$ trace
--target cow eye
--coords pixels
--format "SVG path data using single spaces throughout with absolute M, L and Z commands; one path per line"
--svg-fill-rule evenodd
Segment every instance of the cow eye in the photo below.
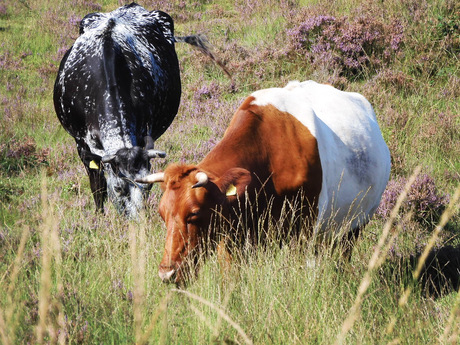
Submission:
M 119 194 L 121 194 L 122 190 L 123 190 L 121 186 L 114 186 L 114 191 Z
M 192 212 L 188 215 L 187 219 L 187 223 L 196 223 L 199 219 L 199 212 Z

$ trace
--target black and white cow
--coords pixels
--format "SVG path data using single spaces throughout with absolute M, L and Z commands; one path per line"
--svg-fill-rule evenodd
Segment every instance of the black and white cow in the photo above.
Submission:
M 153 150 L 154 141 L 165 132 L 177 113 L 181 94 L 181 86 L 178 61 L 174 45 L 179 40 L 174 37 L 173 19 L 162 11 L 149 11 L 132 2 L 109 13 L 92 13 L 85 16 L 80 23 L 80 35 L 61 61 L 54 89 L 54 104 L 57 115 L 62 125 L 75 139 L 79 155 L 86 168 L 97 209 L 102 211 L 107 194 L 119 211 L 129 217 L 136 217 L 150 186 L 133 181 L 150 173 L 150 158 L 165 156 L 163 152 Z M 180 41 L 197 44 L 181 37 Z

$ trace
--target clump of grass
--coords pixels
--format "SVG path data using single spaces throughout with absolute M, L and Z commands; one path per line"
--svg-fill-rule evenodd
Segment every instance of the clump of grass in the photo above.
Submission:
M 223 310 L 216 306 L 212 303 L 194 294 L 187 291 L 181 290 L 173 290 L 173 291 L 184 294 L 188 297 L 192 299 L 196 300 L 202 304 L 207 306 L 215 310 L 219 315 L 221 317 L 226 321 L 237 331 L 244 341 L 244 343 L 250 345 L 254 343 L 252 341 L 239 324 L 232 320 Z M 199 311 L 196 308 L 195 311 Z
M 420 172 L 420 168 L 419 167 L 409 179 L 405 185 L 405 187 L 398 197 L 389 217 L 386 222 L 381 236 L 368 264 L 368 268 L 360 284 L 356 298 L 348 313 L 348 315 L 342 325 L 341 330 L 336 339 L 335 344 L 342 344 L 347 334 L 352 328 L 360 314 L 360 310 L 363 302 L 363 298 L 370 285 L 373 274 L 382 264 L 386 258 L 386 254 L 391 244 L 396 237 L 395 233 L 391 234 L 390 240 L 388 239 L 393 223 L 397 216 L 399 209 L 407 195 L 410 187 Z
M 42 344 L 47 338 L 53 343 L 65 344 L 65 340 L 66 326 L 62 303 L 60 299 L 55 297 L 63 294 L 62 271 L 62 263 L 61 244 L 58 232 L 59 220 L 55 215 L 52 199 L 48 199 L 48 189 L 45 178 L 42 179 L 42 199 L 43 221 L 41 229 L 41 268 L 38 310 L 38 323 L 36 327 L 35 340 L 38 344 Z M 56 295 L 53 297 L 52 286 L 55 285 Z M 54 273 L 54 284 L 52 274 Z M 54 310 L 54 313 L 49 312 Z
M 142 330 L 143 322 L 142 307 L 144 303 L 145 285 L 145 257 L 146 253 L 145 246 L 145 227 L 139 227 L 137 228 L 133 225 L 129 225 L 129 236 L 131 257 L 133 272 L 134 289 L 133 300 L 134 329 L 136 342 L 138 345 L 143 334 Z
M 21 261 L 23 260 L 26 243 L 30 234 L 30 230 L 26 225 L 23 229 L 21 238 L 9 278 L 9 282 L 6 293 L 7 293 L 7 303 L 4 311 L 0 310 L 0 335 L 3 344 L 7 345 L 10 344 L 14 344 L 15 340 L 15 331 L 18 325 L 18 319 L 15 314 L 20 310 L 18 303 L 15 298 L 15 290 L 21 265 Z M 2 278 L 1 281 L 5 280 L 6 271 L 5 274 Z
M 418 260 L 416 267 L 412 274 L 412 278 L 414 283 L 418 281 L 421 275 L 425 265 L 425 263 L 441 232 L 444 228 L 451 217 L 458 212 L 458 203 L 460 196 L 460 187 L 458 187 L 453 197 L 445 211 L 443 213 L 433 233 Z M 407 305 L 409 296 L 412 292 L 414 285 L 410 284 L 405 289 L 398 301 L 398 307 L 403 310 Z M 442 341 L 447 339 L 450 332 L 451 322 L 456 318 L 451 316 L 442 336 L 440 338 L 441 343 L 445 343 Z M 387 333 L 392 335 L 397 319 L 397 312 L 392 318 L 391 318 L 387 327 Z M 459 311 L 459 306 L 456 302 L 453 307 L 451 315 L 453 315 Z M 452 335 L 451 339 L 455 341 L 458 336 L 458 332 L 456 329 Z M 395 341 L 399 341 L 399 339 L 395 339 Z
M 6 143 L 0 145 L 0 172 L 6 174 L 15 174 L 26 169 L 35 168 L 47 164 L 49 154 L 49 150 L 38 150 L 34 139 L 26 136 L 20 140 L 16 138 L 13 138 Z
M 177 342 L 242 341 L 246 343 L 264 343 L 272 341 L 295 344 L 330 341 L 330 332 L 336 332 L 347 315 L 344 306 L 351 305 L 356 291 L 361 291 L 357 285 L 359 275 L 366 272 L 365 262 L 356 265 L 350 270 L 337 272 L 335 262 L 338 256 L 325 246 L 318 252 L 313 264 L 308 263 L 313 257 L 313 248 L 284 238 L 283 246 L 276 245 L 281 239 L 274 232 L 265 246 L 243 246 L 227 269 L 230 276 L 222 275 L 218 258 L 214 255 L 205 263 L 198 277 L 187 287 L 187 291 L 175 290 L 170 293 L 170 288 L 161 284 L 155 272 L 164 239 L 152 223 L 129 224 L 112 219 L 116 214 L 109 209 L 109 215 L 93 224 L 91 218 L 86 216 L 73 225 L 76 229 L 68 242 L 67 220 L 56 222 L 53 215 L 61 209 L 55 202 L 41 204 L 44 209 L 51 207 L 43 221 L 40 239 L 39 291 L 36 302 L 37 318 L 32 325 L 41 325 L 30 339 L 38 343 L 49 341 L 61 343 L 70 342 L 90 343 L 95 340 L 114 339 L 142 344 L 153 342 Z M 379 290 L 379 299 L 374 302 L 364 291 L 362 302 L 370 301 L 370 306 L 390 304 L 381 317 L 375 316 L 384 326 L 393 312 L 390 302 L 394 296 L 382 286 L 369 284 L 370 295 Z M 354 322 L 359 336 L 369 338 L 369 326 L 365 320 Z M 389 240 L 380 250 L 375 260 L 379 265 L 384 259 Z M 71 221 L 79 215 L 62 215 Z M 97 273 L 90 268 L 94 263 L 98 266 Z M 422 317 L 415 310 L 411 317 Z M 47 200 L 47 193 L 42 189 L 42 196 Z M 25 308 L 27 315 L 30 311 L 26 303 Z M 112 328 L 121 333 L 114 335 Z M 428 316 L 423 316 L 423 320 L 430 320 Z M 103 320 L 101 326 L 96 320 Z M 380 334 L 386 334 L 383 327 Z

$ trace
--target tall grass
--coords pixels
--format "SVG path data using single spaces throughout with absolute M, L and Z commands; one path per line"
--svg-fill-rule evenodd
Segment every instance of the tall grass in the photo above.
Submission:
M 411 177 L 370 256 L 367 264 L 351 262 L 352 267 L 337 271 L 334 261 L 338 259 L 336 251 L 326 250 L 316 255 L 315 266 L 307 265 L 314 252 L 298 246 L 277 247 L 276 243 L 270 244 L 264 249 L 243 248 L 240 258 L 230 263 L 233 274 L 230 278 L 223 276 L 216 256 L 212 255 L 196 279 L 185 290 L 168 288 L 150 280 L 157 274 L 147 271 L 149 261 L 156 266 L 147 254 L 156 239 L 147 237 L 148 225 L 144 220 L 137 224 L 118 224 L 129 228 L 123 233 L 125 245 L 116 245 L 112 239 L 105 248 L 97 238 L 101 233 L 94 235 L 95 250 L 102 250 L 98 255 L 87 254 L 89 259 L 103 257 L 109 263 L 94 263 L 99 273 L 94 282 L 91 278 L 83 283 L 89 287 L 76 285 L 81 294 L 73 291 L 69 297 L 64 285 L 71 268 L 83 269 L 85 258 L 70 267 L 65 257 L 61 256 L 60 244 L 62 240 L 57 231 L 61 219 L 53 215 L 57 200 L 48 196 L 46 182 L 42 188 L 42 216 L 40 234 L 41 256 L 38 277 L 37 318 L 30 326 L 34 331 L 26 338 L 20 338 L 21 323 L 12 315 L 22 308 L 24 297 L 13 293 L 28 236 L 28 227 L 25 228 L 11 275 L 5 306 L 0 315 L 0 334 L 5 345 L 24 341 L 60 343 L 124 342 L 149 343 L 182 343 L 187 340 L 196 343 L 241 341 L 246 344 L 259 343 L 330 343 L 333 330 L 340 331 L 335 343 L 387 341 L 393 343 L 429 342 L 439 339 L 440 343 L 455 343 L 459 336 L 455 325 L 458 320 L 458 299 L 453 295 L 451 309 L 446 308 L 445 324 L 439 319 L 438 330 L 423 330 L 423 334 L 396 331 L 395 323 L 411 323 L 414 316 L 429 324 L 440 316 L 427 314 L 440 308 L 423 301 L 419 288 L 409 284 L 397 298 L 398 285 L 392 288 L 378 282 L 377 268 L 384 264 L 390 246 L 394 243 L 397 233 L 389 231 L 403 220 L 397 220 L 397 211 L 415 177 Z M 413 272 L 414 283 L 420 275 L 428 252 L 450 217 L 458 211 L 460 187 L 453 197 L 440 222 Z M 76 301 L 80 305 L 73 312 L 82 312 L 87 322 L 80 327 L 67 319 Z M 112 279 L 125 271 L 130 273 L 121 280 L 114 281 L 108 286 L 101 274 L 113 274 Z M 123 329 L 112 328 L 119 322 L 128 322 L 131 331 L 123 336 Z M 113 300 L 108 315 L 98 310 L 109 300 Z M 374 328 L 376 321 L 381 327 L 376 335 L 368 335 L 369 328 Z M 372 322 L 359 315 L 370 312 L 374 316 Z M 112 266 L 114 262 L 123 261 L 124 267 L 116 268 Z M 121 229 L 112 223 L 115 237 Z M 99 305 L 105 294 L 110 294 L 109 298 Z M 384 274 L 380 279 L 391 279 Z M 86 304 L 81 298 L 91 299 Z M 372 308 L 381 308 L 378 314 Z M 131 288 L 123 286 L 128 281 Z
M 93 11 L 108 11 L 118 7 L 119 1 L 76 0 L 69 2 L 30 0 L 15 2 L 0 1 L 0 344 L 52 343 L 85 344 L 103 343 L 173 344 L 196 343 L 313 344 L 334 343 L 458 344 L 460 295 L 447 274 L 457 258 L 453 257 L 439 271 L 446 276 L 437 295 L 423 285 L 432 259 L 426 253 L 450 248 L 454 256 L 460 249 L 457 185 L 460 180 L 460 145 L 458 35 L 458 2 L 448 0 L 398 1 L 258 1 L 140 1 L 146 8 L 166 10 L 175 18 L 177 35 L 204 32 L 212 43 L 215 52 L 232 73 L 234 85 L 219 68 L 200 53 L 186 46 L 177 45 L 183 83 L 183 94 L 178 117 L 155 145 L 169 153 L 167 158 L 153 162 L 157 172 L 171 162 L 197 162 L 220 140 L 234 110 L 249 93 L 258 88 L 283 86 L 289 80 L 313 79 L 365 95 L 372 103 L 392 156 L 392 176 L 379 212 L 364 231 L 348 264 L 336 265 L 340 255 L 329 246 L 318 247 L 293 241 L 281 246 L 274 240 L 259 248 L 247 246 L 232 255 L 232 261 L 218 253 L 210 253 L 197 274 L 183 290 L 160 283 L 157 273 L 166 234 L 157 210 L 161 192 L 157 185 L 153 188 L 144 219 L 137 223 L 126 222 L 108 205 L 105 215 L 95 215 L 88 181 L 72 140 L 60 126 L 52 106 L 52 87 L 60 59 L 78 34 L 78 19 Z M 369 59 L 360 68 L 350 70 L 344 57 L 357 58 L 361 54 L 347 55 L 342 44 L 331 45 L 330 52 L 319 46 L 314 51 L 325 54 L 323 60 L 316 60 L 311 46 L 297 44 L 306 40 L 306 25 L 323 15 L 336 18 L 329 25 L 308 34 L 312 42 L 329 42 L 334 28 L 339 43 L 350 37 L 375 46 L 376 51 L 366 50 Z M 389 215 L 408 178 L 419 164 L 422 168 L 398 214 Z M 403 39 L 387 56 L 379 55 L 386 38 Z M 370 43 L 361 27 L 383 30 L 385 34 Z M 403 29 L 402 36 L 388 25 L 396 20 Z M 282 225 L 273 224 L 274 234 Z M 359 25 L 362 16 L 368 21 Z
M 384 261 L 389 248 L 391 244 L 394 240 L 397 234 L 395 232 L 388 241 L 388 239 L 393 223 L 404 200 L 407 196 L 410 187 L 421 170 L 418 168 L 408 181 L 403 191 L 399 196 L 397 201 L 391 213 L 389 218 L 386 222 L 376 247 L 369 262 L 367 270 L 359 286 L 357 295 L 353 304 L 349 311 L 348 315 L 343 324 L 340 332 L 336 340 L 335 344 L 342 344 L 347 333 L 351 330 L 359 315 L 364 295 L 367 291 L 370 285 L 372 277 L 376 269 L 380 267 Z

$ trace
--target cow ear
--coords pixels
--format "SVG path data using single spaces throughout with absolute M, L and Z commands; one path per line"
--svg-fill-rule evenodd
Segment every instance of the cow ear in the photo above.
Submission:
M 246 188 L 251 182 L 251 175 L 249 171 L 245 169 L 239 168 L 233 168 L 228 170 L 216 181 L 216 184 L 219 188 L 222 193 L 228 198 L 236 197 L 240 197 L 244 195 Z
M 91 153 L 90 151 L 82 150 L 80 153 L 82 161 L 83 161 L 84 165 L 94 170 L 99 170 L 101 166 L 100 167 L 101 156 Z

